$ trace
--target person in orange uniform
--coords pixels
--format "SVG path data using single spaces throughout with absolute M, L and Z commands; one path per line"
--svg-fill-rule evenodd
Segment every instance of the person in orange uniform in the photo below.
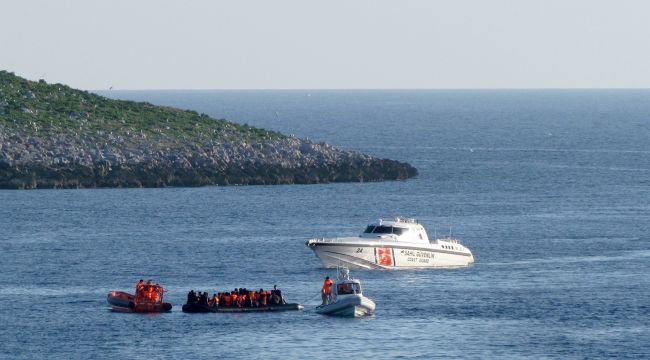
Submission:
M 333 281 L 328 277 L 330 276 L 326 276 L 322 289 L 322 305 L 325 305 L 331 303 L 331 288 L 333 284 Z
M 142 289 L 143 289 L 145 284 L 143 279 L 140 279 L 136 284 L 135 289 L 137 295 Z
M 238 294 L 238 307 L 245 307 L 246 301 L 248 297 L 248 294 L 244 291 Z
M 157 303 L 159 300 L 159 293 L 157 288 L 155 287 L 153 287 L 152 290 L 150 297 L 151 302 L 153 303 Z
M 235 307 L 240 307 L 239 304 L 239 295 L 237 290 L 235 290 L 231 292 L 232 306 Z
M 150 302 L 154 302 L 154 286 L 152 285 L 146 285 L 145 288 L 145 301 Z
M 267 306 L 267 292 L 262 289 L 261 288 L 258 294 L 259 294 L 259 306 Z
M 152 302 L 156 303 L 161 302 L 162 302 L 163 296 L 163 295 L 165 291 L 163 287 L 156 283 L 153 287 Z

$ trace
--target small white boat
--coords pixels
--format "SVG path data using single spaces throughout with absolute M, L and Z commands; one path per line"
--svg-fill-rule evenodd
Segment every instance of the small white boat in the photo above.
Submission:
M 368 225 L 364 232 L 355 237 L 309 239 L 306 243 L 320 259 L 324 267 L 329 268 L 344 266 L 351 268 L 378 269 L 451 267 L 461 267 L 468 266 L 475 261 L 472 252 L 455 238 L 449 237 L 430 240 L 424 228 L 417 220 L 397 217 L 393 220 L 387 221 L 381 219 L 377 222 Z
M 327 315 L 347 317 L 360 317 L 373 314 L 375 307 L 375 303 L 370 299 L 363 295 L 360 281 L 350 277 L 348 268 L 340 268 L 337 281 L 333 286 L 333 301 L 325 305 L 321 305 L 316 308 L 316 313 Z

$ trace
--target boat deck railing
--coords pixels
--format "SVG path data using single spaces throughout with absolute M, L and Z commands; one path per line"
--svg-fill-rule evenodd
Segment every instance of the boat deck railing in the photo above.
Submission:
M 460 244 L 460 241 L 455 238 L 449 237 L 445 238 L 442 238 L 434 240 L 437 241 L 443 241 L 452 243 L 456 244 Z
M 399 223 L 400 222 L 405 223 L 418 224 L 418 220 L 414 218 L 399 217 L 395 217 L 394 220 L 394 221 Z
M 344 242 L 341 240 L 346 238 L 312 238 L 307 241 L 307 243 L 315 242 L 324 243 L 331 243 Z M 381 240 L 391 241 L 396 242 L 400 242 L 396 237 L 392 236 L 388 237 L 381 237 Z M 373 240 L 378 238 L 367 237 L 363 239 L 366 239 Z

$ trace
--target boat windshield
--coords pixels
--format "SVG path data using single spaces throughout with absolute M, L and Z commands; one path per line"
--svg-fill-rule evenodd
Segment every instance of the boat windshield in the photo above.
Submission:
M 364 233 L 387 234 L 392 234 L 401 235 L 407 231 L 409 230 L 406 228 L 395 227 L 391 226 L 386 226 L 380 225 L 378 226 L 370 225 L 365 229 Z
M 340 283 L 342 284 L 337 284 L 337 295 L 359 294 L 361 293 L 361 289 L 359 284 L 357 283 Z

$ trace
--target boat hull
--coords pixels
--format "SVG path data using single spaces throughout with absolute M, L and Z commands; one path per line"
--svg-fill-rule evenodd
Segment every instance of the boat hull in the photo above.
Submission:
M 345 298 L 341 298 L 330 304 L 318 306 L 315 311 L 320 314 L 333 316 L 348 317 L 361 317 L 371 315 L 375 309 L 375 303 L 371 300 L 363 296 L 346 296 Z
M 373 269 L 420 268 L 439 268 L 462 267 L 471 265 L 474 261 L 473 255 L 469 252 L 443 250 L 435 247 L 410 246 L 398 243 L 388 244 L 376 244 L 359 242 L 355 243 L 337 242 L 326 242 L 310 240 L 307 244 L 321 261 L 322 265 L 327 268 L 336 268 L 342 266 L 350 268 Z
M 182 307 L 182 311 L 188 313 L 206 313 L 215 312 L 215 308 L 208 305 L 194 304 L 184 304 Z
M 134 299 L 134 295 L 123 292 L 117 291 L 112 291 L 108 294 L 107 299 L 108 303 L 116 307 L 130 308 L 131 310 L 135 306 Z
M 228 313 L 251 312 L 264 312 L 287 311 L 301 310 L 305 307 L 296 303 L 292 303 L 288 304 L 254 307 L 244 307 L 240 308 L 234 307 L 212 307 L 204 305 L 194 304 L 184 304 L 181 311 L 188 313 Z

